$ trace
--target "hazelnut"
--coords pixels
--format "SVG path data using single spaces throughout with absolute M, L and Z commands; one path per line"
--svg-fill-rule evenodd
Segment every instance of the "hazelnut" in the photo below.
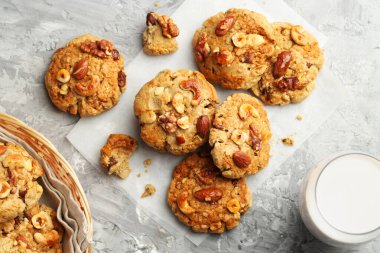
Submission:
M 0 199 L 7 198 L 5 197 L 9 196 L 11 189 L 11 187 L 7 182 L 3 181 L 4 182 L 0 182 Z
M 231 38 L 234 45 L 235 46 L 239 48 L 241 48 L 245 46 L 247 42 L 247 41 L 245 33 L 241 32 L 237 32 L 239 33 L 235 33 L 232 37 L 233 38 Z
M 234 213 L 238 213 L 240 210 L 240 204 L 238 199 L 232 199 L 227 202 L 227 208 L 230 212 L 236 214 Z
M 63 83 L 67 83 L 70 79 L 70 75 L 69 71 L 68 71 L 65 69 L 60 69 L 57 73 L 56 78 L 59 82 Z
M 42 229 L 46 227 L 47 226 L 52 224 L 51 218 L 46 212 L 42 211 L 32 217 L 31 221 L 34 227 L 38 229 Z

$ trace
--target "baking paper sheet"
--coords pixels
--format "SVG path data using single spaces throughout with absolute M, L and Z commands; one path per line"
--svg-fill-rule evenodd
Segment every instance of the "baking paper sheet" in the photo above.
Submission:
M 326 38 L 311 26 L 282 1 L 269 1 L 260 7 L 257 1 L 247 0 L 187 0 L 171 15 L 180 29 L 180 35 L 177 39 L 179 43 L 179 49 L 175 54 L 164 56 L 147 56 L 141 51 L 127 68 L 128 86 L 118 105 L 111 110 L 99 116 L 81 119 L 72 130 L 67 137 L 79 152 L 94 166 L 99 166 L 99 152 L 110 133 L 125 133 L 135 137 L 139 137 L 139 125 L 133 113 L 133 103 L 135 95 L 144 84 L 153 78 L 160 71 L 167 68 L 175 70 L 180 69 L 197 69 L 193 59 L 191 43 L 194 32 L 209 17 L 229 8 L 244 8 L 256 11 L 265 15 L 271 21 L 285 21 L 303 25 L 309 31 L 316 36 L 322 46 L 326 43 Z M 325 63 L 325 68 L 321 71 L 317 81 L 317 87 L 303 103 L 281 107 L 276 106 L 272 107 L 266 106 L 271 125 L 273 136 L 271 144 L 271 157 L 269 166 L 256 175 L 247 178 L 251 189 L 258 186 L 274 173 L 277 168 L 313 133 L 314 133 L 345 98 L 345 92 L 339 81 L 334 77 Z M 142 207 L 171 232 L 177 236 L 185 236 L 198 245 L 206 238 L 207 234 L 197 234 L 192 232 L 178 221 L 169 208 L 166 202 L 166 195 L 173 169 L 185 156 L 179 157 L 168 154 L 159 153 L 150 148 L 139 138 L 139 149 L 132 157 L 130 163 L 133 170 L 127 180 L 114 180 L 138 205 Z M 157 190 L 156 194 L 148 198 L 141 199 L 140 196 L 147 182 L 153 184 Z M 293 135 L 295 139 L 295 145 L 291 147 L 284 146 L 280 139 L 289 135 Z M 217 87 L 218 95 L 221 101 L 236 91 L 223 90 Z M 154 161 L 145 174 L 144 170 L 143 161 L 148 158 Z M 295 120 L 298 114 L 302 114 L 304 119 L 300 121 Z M 141 177 L 137 177 L 137 173 L 141 173 Z

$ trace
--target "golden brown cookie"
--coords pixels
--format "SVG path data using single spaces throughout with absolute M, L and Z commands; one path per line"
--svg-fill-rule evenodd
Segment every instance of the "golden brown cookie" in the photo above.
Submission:
M 2 231 L 0 238 L 0 253 L 18 253 L 22 252 L 39 253 L 47 252 L 48 253 L 62 253 L 62 246 L 61 244 L 63 231 L 61 226 L 56 219 L 56 214 L 54 210 L 44 205 L 38 207 L 38 211 L 29 219 L 28 218 L 20 219 L 13 223 L 12 228 L 8 231 Z
M 124 71 L 124 60 L 122 56 L 110 41 L 98 38 L 92 35 L 87 34 L 76 38 L 71 41 L 63 48 L 58 49 L 54 54 L 50 65 L 45 77 L 45 84 L 51 99 L 58 109 L 74 115 L 87 116 L 92 116 L 97 115 L 111 108 L 117 104 L 121 95 L 126 88 L 126 75 Z
M 270 154 L 270 141 L 271 135 L 270 126 L 266 112 L 260 102 L 255 98 L 247 94 L 238 93 L 230 96 L 216 109 L 214 122 L 210 132 L 209 142 L 212 147 L 211 154 L 215 165 L 221 170 L 224 177 L 231 178 L 240 178 L 246 175 L 257 173 L 260 169 L 264 168 L 268 163 Z
M 141 137 L 148 145 L 160 151 L 166 151 L 178 155 L 185 154 L 193 151 L 208 141 L 209 129 L 214 116 L 215 104 L 219 101 L 214 87 L 207 81 L 201 73 L 197 71 L 185 70 L 174 71 L 168 70 L 163 70 L 154 79 L 144 85 L 135 97 L 134 108 L 134 112 L 140 123 L 141 127 Z
M 181 162 L 175 169 L 173 173 L 173 177 L 168 192 L 168 202 L 174 214 L 187 226 L 191 227 L 193 231 L 197 232 L 222 233 L 226 230 L 234 229 L 239 223 L 241 214 L 245 213 L 251 206 L 252 202 L 252 197 L 245 178 L 235 180 L 227 179 L 220 175 L 220 171 L 215 167 L 208 153 L 201 154 L 193 154 Z
M 165 15 L 161 15 L 157 13 L 151 12 L 147 14 L 146 23 L 147 27 L 143 34 L 143 49 L 146 54 L 151 55 L 158 55 L 169 54 L 175 52 L 178 48 L 178 44 L 175 38 L 179 35 L 179 30 L 171 18 Z
M 222 87 L 228 89 L 249 89 L 258 82 L 261 76 L 269 66 L 271 57 L 274 52 L 274 39 L 272 27 L 264 16 L 252 11 L 241 9 L 230 9 L 225 12 L 221 12 L 205 21 L 200 29 L 196 30 L 193 40 L 194 55 L 199 69 L 209 81 L 215 84 L 221 84 Z
M 322 50 L 319 46 L 318 41 L 309 33 L 300 26 L 287 23 L 273 23 L 276 46 L 275 54 L 271 60 L 271 66 L 263 75 L 260 81 L 252 89 L 253 93 L 261 99 L 265 104 L 274 105 L 285 105 L 291 103 L 298 103 L 305 99 L 315 87 L 315 80 L 319 71 L 322 67 L 324 59 Z
M 108 139 L 106 143 L 101 150 L 100 155 L 100 162 L 104 168 L 108 171 L 108 174 L 115 174 L 121 178 L 126 179 L 129 175 L 131 170 L 129 164 L 129 159 L 132 154 L 138 147 L 138 143 L 136 139 L 130 136 L 123 134 L 111 134 Z
M 6 143 L 0 142 L 0 223 L 5 223 L 10 221 L 19 216 L 23 217 L 23 212 L 31 209 L 38 205 L 38 202 L 41 197 L 43 190 L 36 180 L 45 173 L 36 160 L 29 155 L 22 147 L 9 142 Z

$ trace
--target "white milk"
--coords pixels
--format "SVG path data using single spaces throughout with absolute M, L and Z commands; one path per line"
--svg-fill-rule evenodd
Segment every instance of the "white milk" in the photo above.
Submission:
M 316 186 L 316 195 L 317 205 L 322 215 L 330 225 L 343 232 L 355 234 L 367 233 L 380 227 L 380 162 L 372 157 L 360 154 L 352 154 L 350 155 L 345 155 L 333 161 L 327 165 L 321 173 Z
M 299 208 L 301 216 L 306 226 L 318 239 L 334 246 L 349 247 L 370 241 L 380 235 L 380 161 L 369 155 L 358 152 L 338 154 L 312 168 L 305 177 L 300 190 L 299 199 Z

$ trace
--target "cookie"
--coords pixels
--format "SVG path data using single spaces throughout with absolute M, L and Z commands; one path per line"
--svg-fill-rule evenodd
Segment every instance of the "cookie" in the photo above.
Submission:
M 167 201 L 173 212 L 178 219 L 187 226 L 191 227 L 193 231 L 198 232 L 221 233 L 234 228 L 239 224 L 241 214 L 245 213 L 252 206 L 252 197 L 245 178 L 233 180 L 222 177 L 220 172 L 214 165 L 210 157 L 207 153 L 202 155 L 194 154 L 185 159 L 175 168 L 168 192 Z
M 131 170 L 129 164 L 129 159 L 132 154 L 138 147 L 138 143 L 136 139 L 130 136 L 123 134 L 111 134 L 108 139 L 106 143 L 101 150 L 100 155 L 100 162 L 104 168 L 108 171 L 108 174 L 114 174 L 124 179 L 128 177 Z
M 163 70 L 154 79 L 144 85 L 135 97 L 134 106 L 134 112 L 139 121 L 141 128 L 141 138 L 150 146 L 159 151 L 167 151 L 176 155 L 186 154 L 195 150 L 202 145 L 207 142 L 210 127 L 214 116 L 215 104 L 218 103 L 218 99 L 215 88 L 208 82 L 201 73 L 197 71 L 185 70 L 174 71 L 168 70 Z
M 31 218 L 18 219 L 17 222 L 13 222 L 13 224 L 8 231 L 2 231 L 0 238 L 0 253 L 12 253 L 27 252 L 36 253 L 49 252 L 62 253 L 62 243 L 61 245 L 63 231 L 61 226 L 56 219 L 56 214 L 54 210 L 46 206 L 43 205 L 38 208 L 38 212 L 34 214 Z
M 197 30 L 193 38 L 193 44 L 195 59 L 199 69 L 209 81 L 215 84 L 220 84 L 223 88 L 230 89 L 249 89 L 259 81 L 262 75 L 270 65 L 270 60 L 274 52 L 274 40 L 273 29 L 265 17 L 258 13 L 252 11 L 241 9 L 230 9 L 225 12 L 221 12 L 205 21 L 200 29 Z
M 54 54 L 50 65 L 45 77 L 45 84 L 51 99 L 55 106 L 62 111 L 75 115 L 86 116 L 92 116 L 97 115 L 111 108 L 117 104 L 121 95 L 126 90 L 126 75 L 124 71 L 124 60 L 122 56 L 110 41 L 98 38 L 92 35 L 87 34 L 76 38 L 71 41 L 63 48 L 58 49 Z
M 10 221 L 19 216 L 23 216 L 23 212 L 31 209 L 38 205 L 38 202 L 42 195 L 43 190 L 36 180 L 45 173 L 36 160 L 31 157 L 22 147 L 9 142 L 6 143 L 0 142 L 0 223 L 5 223 Z
M 285 105 L 291 103 L 297 103 L 303 101 L 311 92 L 315 87 L 314 81 L 323 65 L 324 60 L 323 53 L 316 39 L 309 33 L 300 26 L 287 23 L 273 23 L 276 45 L 275 53 L 271 60 L 271 66 L 263 75 L 258 84 L 252 87 L 252 92 L 266 104 L 271 105 Z
M 143 34 L 143 49 L 146 54 L 151 55 L 160 55 L 169 54 L 175 52 L 178 48 L 178 44 L 175 38 L 179 35 L 179 30 L 178 28 L 171 18 L 165 15 L 161 15 L 157 13 L 151 12 L 147 14 L 146 23 L 147 27 Z
M 240 178 L 246 175 L 257 173 L 260 169 L 264 168 L 268 163 L 270 154 L 270 141 L 271 135 L 270 126 L 266 112 L 260 102 L 255 98 L 247 94 L 238 93 L 230 96 L 216 109 L 215 118 L 210 133 L 209 143 L 212 147 L 211 153 L 214 163 L 221 171 L 223 176 L 229 178 Z

